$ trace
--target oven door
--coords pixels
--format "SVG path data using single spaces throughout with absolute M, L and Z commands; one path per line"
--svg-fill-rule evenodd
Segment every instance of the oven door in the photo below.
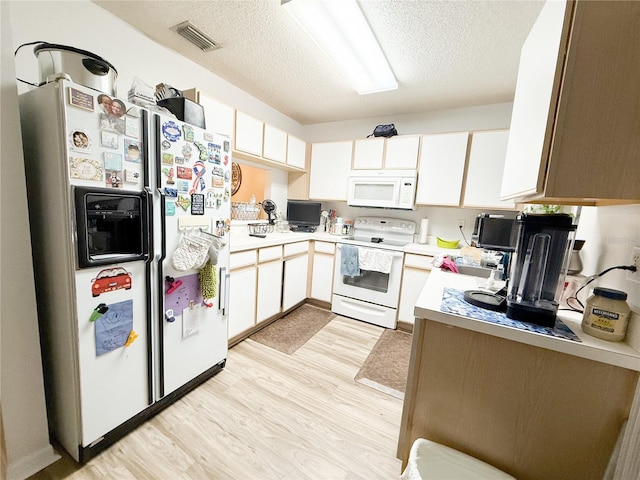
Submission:
M 378 249 L 391 256 L 391 266 L 389 274 L 371 270 L 361 270 L 359 276 L 341 275 L 342 255 L 343 244 L 336 244 L 333 293 L 339 295 L 363 301 L 396 309 L 398 304 L 402 272 L 403 252 L 382 249 Z

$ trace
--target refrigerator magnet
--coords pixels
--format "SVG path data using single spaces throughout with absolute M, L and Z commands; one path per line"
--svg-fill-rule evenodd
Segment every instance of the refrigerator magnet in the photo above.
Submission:
M 213 191 L 209 190 L 206 194 L 205 203 L 205 208 L 214 208 L 216 203 L 216 200 L 215 195 Z
M 227 152 L 228 154 L 230 147 L 230 143 L 229 141 L 225 141 L 224 140 L 223 145 L 224 152 Z
M 70 144 L 71 149 L 77 151 L 89 151 L 91 146 L 91 141 L 89 135 L 86 131 L 78 129 L 74 129 L 71 133 L 69 138 Z
M 70 105 L 87 110 L 92 111 L 94 110 L 94 96 L 71 87 L 69 87 L 68 92 L 68 100 Z
M 118 134 L 113 132 L 107 131 L 101 131 L 101 146 L 113 149 L 117 149 L 119 144 L 118 138 Z
M 198 148 L 199 152 L 199 159 L 203 161 L 204 161 L 208 160 L 208 156 L 207 147 L 203 144 L 197 141 L 193 144 Z
M 140 172 L 133 170 L 129 169 L 125 169 L 124 171 L 125 177 L 125 183 L 136 184 L 137 184 L 140 178 Z
M 167 177 L 166 183 L 172 185 L 175 183 L 174 178 L 174 170 L 171 166 L 170 168 L 163 168 L 162 170 L 163 174 Z
M 203 135 L 203 139 L 206 141 L 213 141 L 214 139 L 213 135 L 212 134 L 208 132 L 204 132 Z
M 103 157 L 105 169 L 110 170 L 114 170 L 118 171 L 122 170 L 122 155 L 111 152 L 103 152 Z
M 165 205 L 165 216 L 175 216 L 176 211 L 174 202 L 166 202 Z
M 171 147 L 171 143 L 167 140 L 163 140 L 161 143 L 161 148 L 164 150 L 166 150 L 170 148 Z
M 109 310 L 109 307 L 104 303 L 100 303 L 99 305 L 95 307 L 89 319 L 90 322 L 94 322 Z
M 194 142 L 195 138 L 193 127 L 189 125 L 184 124 L 182 128 L 183 128 L 183 134 L 184 140 L 190 142 Z
M 165 195 L 168 197 L 173 198 L 177 198 L 178 194 L 177 189 L 173 188 L 165 187 L 164 190 Z
M 189 182 L 188 182 L 184 180 L 177 180 L 176 185 L 178 193 L 187 194 L 189 191 Z
M 107 187 L 116 188 L 122 188 L 122 172 L 117 170 L 106 170 L 106 183 Z
M 167 309 L 165 313 L 165 318 L 167 322 L 171 323 L 175 322 L 175 318 L 173 309 Z
M 204 215 L 205 211 L 204 200 L 204 195 L 196 193 L 191 195 L 191 215 Z
M 99 125 L 100 129 L 104 130 L 111 131 L 122 134 L 126 133 L 125 132 L 125 124 L 124 119 L 112 116 L 102 113 L 99 118 Z
M 124 150 L 125 160 L 130 162 L 137 163 L 141 163 L 141 158 L 142 144 L 137 141 L 129 139 L 124 139 Z
M 166 121 L 162 126 L 162 132 L 165 138 L 171 142 L 176 142 L 181 138 L 181 134 L 180 130 L 178 126 L 175 122 L 171 121 Z
M 223 188 L 224 186 L 224 181 L 222 177 L 213 175 L 215 176 L 212 176 L 212 187 L 217 188 Z
M 163 153 L 162 156 L 162 163 L 165 165 L 173 165 L 174 161 L 174 157 L 172 154 L 168 153 Z
M 182 154 L 186 162 L 190 161 L 192 154 L 193 149 L 189 143 L 185 143 L 182 148 Z
M 139 138 L 140 130 L 140 123 L 139 119 L 131 117 L 125 117 L 125 135 L 135 138 Z
M 174 162 L 175 164 L 179 164 L 181 165 L 185 164 L 185 160 L 184 157 L 175 156 L 174 158 Z
M 190 180 L 193 176 L 193 172 L 191 168 L 178 166 L 177 169 L 177 177 L 181 179 L 185 179 Z
M 102 163 L 97 161 L 84 158 L 70 157 L 69 160 L 69 167 L 70 178 L 97 181 L 102 181 L 104 177 L 104 167 Z
M 178 197 L 176 201 L 176 204 L 181 207 L 184 211 L 186 211 L 190 208 L 191 201 L 189 197 L 185 195 L 178 195 Z

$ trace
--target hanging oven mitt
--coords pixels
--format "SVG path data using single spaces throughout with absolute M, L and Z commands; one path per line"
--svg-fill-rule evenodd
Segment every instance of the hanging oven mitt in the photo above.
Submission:
M 205 300 L 205 304 L 209 307 L 213 306 L 213 302 L 207 302 L 207 299 L 213 299 L 216 295 L 217 284 L 216 269 L 210 260 L 207 260 L 204 266 L 200 269 L 198 274 L 202 296 Z
M 226 243 L 219 238 L 220 237 L 215 237 L 209 249 L 209 259 L 213 265 L 217 265 L 218 261 L 218 252 L 226 246 Z
M 179 244 L 172 256 L 172 264 L 175 270 L 180 271 L 185 271 L 196 268 L 202 267 L 208 259 L 209 249 L 211 241 L 198 235 L 194 231 L 187 230 L 182 236 Z

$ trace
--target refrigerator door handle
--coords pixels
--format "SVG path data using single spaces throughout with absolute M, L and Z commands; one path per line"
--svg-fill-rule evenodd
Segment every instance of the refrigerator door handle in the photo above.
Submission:
M 221 267 L 219 276 L 220 280 L 219 284 L 220 284 L 219 298 L 220 300 L 219 308 L 222 312 L 223 316 L 227 314 L 228 299 L 229 291 L 228 285 L 229 279 L 229 275 L 230 274 L 226 273 L 227 267 Z

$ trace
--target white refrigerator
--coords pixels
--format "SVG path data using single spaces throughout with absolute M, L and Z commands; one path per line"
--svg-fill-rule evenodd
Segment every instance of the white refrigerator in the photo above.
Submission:
M 87 461 L 165 407 L 224 368 L 227 356 L 228 253 L 231 192 L 231 140 L 65 80 L 57 80 L 19 96 L 37 299 L 49 423 L 52 435 L 79 462 Z

